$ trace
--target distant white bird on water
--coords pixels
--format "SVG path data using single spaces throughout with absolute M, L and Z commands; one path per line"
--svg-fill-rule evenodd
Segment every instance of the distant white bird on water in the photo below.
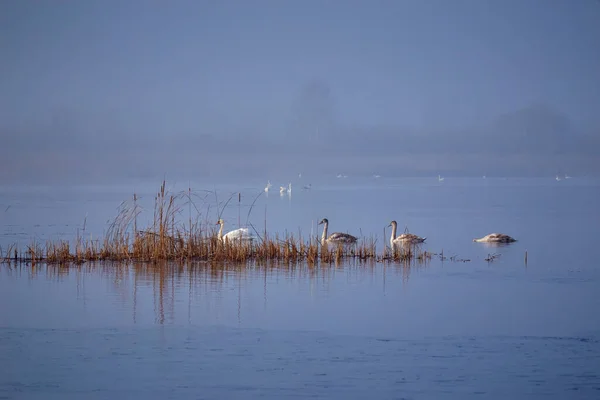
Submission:
M 327 235 L 328 231 L 328 223 L 329 223 L 327 218 L 323 218 L 319 223 L 319 225 L 323 224 L 324 225 L 322 237 L 321 242 L 323 246 L 328 243 L 351 244 L 356 243 L 358 239 L 354 236 L 346 233 L 337 232 L 333 233 L 328 237 Z
M 268 182 L 265 188 L 264 189 L 265 192 L 268 193 L 270 188 L 272 185 L 269 179 Z
M 287 193 L 290 197 L 292 193 L 292 184 L 290 183 L 289 182 L 288 187 L 282 186 L 280 186 L 280 195 L 282 196 L 286 194 Z
M 555 178 L 556 180 L 557 181 L 561 181 L 561 179 L 557 174 Z
M 516 239 L 513 238 L 508 235 L 500 233 L 491 233 L 481 238 L 477 238 L 473 239 L 473 242 L 494 243 L 509 243 L 516 242 Z
M 397 223 L 394 219 L 388 226 L 392 226 L 392 231 L 390 241 L 390 245 L 393 249 L 395 245 L 404 244 L 412 244 L 423 243 L 426 239 L 426 237 L 421 237 L 417 235 L 409 233 L 404 233 L 396 237 L 397 229 Z
M 438 181 L 440 182 L 444 181 L 445 178 L 443 177 L 440 176 L 442 175 L 438 175 Z

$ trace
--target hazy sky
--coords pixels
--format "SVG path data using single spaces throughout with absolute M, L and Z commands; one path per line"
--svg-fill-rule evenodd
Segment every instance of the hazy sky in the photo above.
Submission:
M 315 78 L 327 83 L 335 97 L 336 117 L 340 123 L 427 126 L 462 126 L 534 103 L 546 103 L 563 111 L 585 124 L 598 122 L 597 112 L 600 108 L 600 0 L 505 0 L 275 1 L 149 1 L 52 1 L 4 0 L 0 3 L 0 127 L 30 129 L 52 123 L 59 124 L 62 116 L 132 133 L 190 133 L 217 127 L 257 127 L 271 133 L 285 125 L 294 98 L 305 84 Z

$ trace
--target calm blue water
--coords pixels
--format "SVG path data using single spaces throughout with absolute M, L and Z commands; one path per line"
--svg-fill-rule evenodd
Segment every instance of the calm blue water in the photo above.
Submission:
M 68 268 L 0 265 L 0 366 L 0 398 L 274 398 L 405 398 L 409 399 L 522 398 L 600 398 L 600 274 L 593 241 L 600 233 L 597 203 L 600 198 L 600 181 L 578 178 L 557 182 L 552 179 L 448 179 L 349 179 L 313 181 L 312 191 L 301 191 L 302 181 L 294 179 L 292 196 L 279 196 L 278 187 L 288 182 L 274 182 L 269 195 L 257 199 L 248 219 L 261 233 L 266 223 L 269 233 L 320 234 L 315 223 L 327 216 L 331 229 L 377 239 L 379 248 L 388 241 L 390 219 L 429 239 L 424 248 L 471 261 L 463 263 L 434 257 L 428 264 L 408 267 L 392 264 L 354 263 L 310 268 L 305 265 L 212 265 L 201 263 L 159 266 L 92 264 Z M 132 196 L 133 187 L 22 187 L 0 187 L 0 247 L 59 238 L 72 239 L 77 230 L 93 237 L 101 236 L 120 202 Z M 217 201 L 225 202 L 231 193 L 241 191 L 243 201 L 232 200 L 223 212 L 227 231 L 245 223 L 250 205 L 266 182 L 251 182 L 243 185 L 217 185 Z M 471 239 L 495 231 L 508 233 L 520 241 L 494 249 Z M 139 222 L 150 219 L 157 182 L 135 188 L 146 210 Z M 214 195 L 196 204 L 211 229 L 217 218 Z M 214 189 L 212 184 L 195 182 L 191 189 Z M 484 260 L 491 252 L 501 255 L 490 264 Z M 174 184 L 174 190 L 187 189 L 188 182 Z M 189 210 L 184 207 L 180 218 L 187 219 Z

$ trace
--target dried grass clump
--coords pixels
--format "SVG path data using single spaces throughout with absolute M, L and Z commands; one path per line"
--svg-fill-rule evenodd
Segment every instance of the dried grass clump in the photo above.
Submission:
M 406 244 L 404 245 L 398 245 L 393 248 L 385 247 L 382 260 L 387 261 L 391 261 L 403 263 L 409 263 L 414 261 L 425 262 L 429 262 L 434 254 L 422 249 L 422 244 Z
M 385 248 L 381 256 L 377 254 L 376 241 L 373 237 L 362 239 L 354 245 L 322 245 L 317 238 L 304 239 L 301 234 L 270 237 L 265 230 L 262 236 L 252 227 L 257 235 L 255 241 L 221 240 L 217 235 L 213 218 L 208 219 L 210 204 L 204 215 L 196 204 L 204 203 L 207 197 L 217 193 L 209 191 L 202 191 L 202 196 L 189 190 L 174 194 L 168 191 L 164 180 L 154 198 L 153 217 L 147 227 L 139 229 L 138 219 L 142 211 L 136 195 L 119 205 L 116 217 L 110 222 L 105 238 L 85 238 L 85 220 L 82 231 L 78 231 L 74 245 L 64 240 L 48 241 L 44 247 L 34 242 L 23 251 L 19 251 L 16 245 L 9 246 L 6 252 L 0 251 L 0 262 L 57 263 L 79 263 L 97 261 L 127 261 L 150 262 L 177 261 L 260 262 L 274 261 L 292 264 L 304 261 L 310 266 L 320 263 L 328 264 L 337 263 L 345 259 L 403 262 L 419 261 L 424 262 L 431 259 L 432 254 L 415 246 L 392 250 Z M 217 201 L 217 210 L 221 204 L 223 209 L 234 198 L 233 194 L 224 204 Z M 248 212 L 248 218 L 257 199 L 259 194 L 252 203 Z

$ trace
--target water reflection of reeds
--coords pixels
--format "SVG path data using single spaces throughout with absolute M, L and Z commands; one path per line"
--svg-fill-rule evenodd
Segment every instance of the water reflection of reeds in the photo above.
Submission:
M 360 261 L 352 260 L 347 262 L 317 268 L 305 262 L 287 263 L 273 261 L 242 263 L 218 262 L 165 262 L 149 263 L 131 262 L 127 263 L 109 262 L 99 262 L 80 264 L 52 264 L 38 263 L 34 265 L 16 264 L 5 264 L 2 268 L 3 274 L 10 278 L 36 280 L 41 279 L 62 284 L 76 284 L 76 297 L 85 304 L 89 297 L 87 290 L 89 285 L 98 287 L 98 282 L 109 285 L 105 287 L 115 296 L 110 300 L 120 302 L 123 307 L 131 307 L 131 316 L 133 323 L 137 323 L 141 309 L 147 309 L 151 300 L 155 323 L 162 324 L 175 322 L 176 308 L 182 313 L 182 303 L 187 303 L 187 319 L 191 321 L 193 305 L 217 303 L 225 297 L 231 297 L 231 291 L 237 291 L 238 319 L 241 319 L 242 299 L 241 291 L 251 285 L 255 286 L 262 281 L 262 299 L 266 307 L 268 296 L 268 288 L 278 284 L 281 279 L 287 281 L 308 282 L 311 291 L 315 285 L 322 291 L 329 292 L 331 283 L 336 279 L 344 279 L 350 282 L 356 282 L 367 277 L 374 279 L 382 279 L 382 290 L 385 291 L 386 281 L 390 276 L 400 276 L 403 282 L 407 283 L 411 272 L 428 266 L 424 262 L 411 265 L 404 263 L 378 263 L 373 260 Z

